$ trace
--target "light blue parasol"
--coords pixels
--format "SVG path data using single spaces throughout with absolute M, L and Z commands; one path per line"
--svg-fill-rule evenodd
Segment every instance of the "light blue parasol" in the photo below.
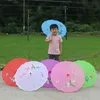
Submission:
M 58 34 L 59 35 L 62 37 L 64 37 L 67 33 L 67 29 L 65 25 L 63 23 L 56 20 L 48 20 L 43 22 L 41 27 L 44 34 L 48 36 L 50 33 L 51 35 L 50 26 L 53 24 L 57 24 L 59 29 Z

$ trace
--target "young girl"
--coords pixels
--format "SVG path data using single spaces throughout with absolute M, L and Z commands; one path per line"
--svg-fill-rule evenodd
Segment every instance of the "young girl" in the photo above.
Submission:
M 50 27 L 50 31 L 53 33 L 47 36 L 45 41 L 48 42 L 49 42 L 49 46 L 48 53 L 49 59 L 51 59 L 58 60 L 59 62 L 59 57 L 62 53 L 62 41 L 63 41 L 61 37 L 57 34 L 59 29 L 58 30 L 58 25 L 54 24 L 53 23 Z

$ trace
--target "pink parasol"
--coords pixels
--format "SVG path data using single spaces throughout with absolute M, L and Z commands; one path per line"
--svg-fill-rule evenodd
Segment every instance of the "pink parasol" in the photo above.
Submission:
M 61 62 L 55 65 L 56 66 L 52 69 L 51 78 L 53 85 L 59 90 L 65 92 L 73 92 L 77 91 L 81 88 L 84 83 L 85 79 L 84 77 L 84 73 L 80 67 L 76 64 L 72 62 L 70 62 L 64 61 L 66 62 Z

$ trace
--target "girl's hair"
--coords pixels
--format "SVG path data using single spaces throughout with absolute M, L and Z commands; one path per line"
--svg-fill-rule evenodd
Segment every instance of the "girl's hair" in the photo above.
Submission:
M 53 24 L 50 26 L 50 30 L 53 29 L 57 28 L 58 30 L 58 25 L 57 24 Z

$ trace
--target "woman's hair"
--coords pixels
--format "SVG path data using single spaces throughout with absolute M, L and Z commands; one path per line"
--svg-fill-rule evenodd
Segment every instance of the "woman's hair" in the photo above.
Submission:
M 57 24 L 53 24 L 50 26 L 50 30 L 53 29 L 57 28 L 58 30 L 58 25 Z

